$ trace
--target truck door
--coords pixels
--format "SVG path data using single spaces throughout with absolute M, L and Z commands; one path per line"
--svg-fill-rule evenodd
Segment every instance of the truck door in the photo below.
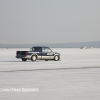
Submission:
M 54 54 L 51 49 L 47 47 L 43 47 L 42 50 L 42 59 L 53 59 L 54 58 Z
M 38 55 L 38 59 L 41 59 L 42 54 L 41 56 L 42 52 L 42 48 L 40 47 L 33 47 L 30 51 L 31 54 L 35 54 L 34 53 Z
M 38 59 L 41 59 L 42 55 L 41 56 L 42 52 L 42 48 L 41 47 L 37 47 L 36 46 L 35 51 L 38 56 Z

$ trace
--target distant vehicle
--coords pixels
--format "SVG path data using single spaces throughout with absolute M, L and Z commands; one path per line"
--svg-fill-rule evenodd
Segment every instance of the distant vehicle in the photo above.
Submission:
M 54 52 L 48 47 L 40 46 L 34 46 L 36 47 L 32 47 L 29 51 L 16 51 L 16 58 L 18 59 L 22 59 L 22 61 L 26 61 L 29 60 L 33 61 L 40 60 L 46 60 L 44 61 L 52 60 L 59 61 L 60 59 L 60 53 Z
M 80 49 L 87 49 L 87 46 L 83 46 L 85 47 L 81 47 Z

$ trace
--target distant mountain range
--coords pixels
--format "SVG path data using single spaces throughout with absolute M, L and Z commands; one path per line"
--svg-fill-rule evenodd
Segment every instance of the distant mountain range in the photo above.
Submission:
M 0 48 L 30 48 L 34 46 L 45 46 L 53 48 L 80 48 L 86 46 L 89 48 L 93 47 L 94 48 L 100 48 L 100 41 L 93 41 L 89 42 L 82 42 L 68 43 L 47 43 L 33 44 L 35 43 L 31 44 L 0 44 Z

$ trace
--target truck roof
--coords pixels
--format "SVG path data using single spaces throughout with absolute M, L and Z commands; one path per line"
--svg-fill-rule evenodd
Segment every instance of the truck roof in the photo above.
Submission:
M 41 48 L 39 47 L 43 48 L 41 47 L 47 47 L 45 46 L 35 46 L 31 48 L 37 47 Z

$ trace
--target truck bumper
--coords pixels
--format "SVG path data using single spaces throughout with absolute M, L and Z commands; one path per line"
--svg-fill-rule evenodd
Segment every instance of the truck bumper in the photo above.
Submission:
M 30 59 L 32 57 L 29 55 L 22 55 L 24 56 L 20 55 L 22 56 L 15 56 L 17 59 L 26 58 L 26 59 Z

